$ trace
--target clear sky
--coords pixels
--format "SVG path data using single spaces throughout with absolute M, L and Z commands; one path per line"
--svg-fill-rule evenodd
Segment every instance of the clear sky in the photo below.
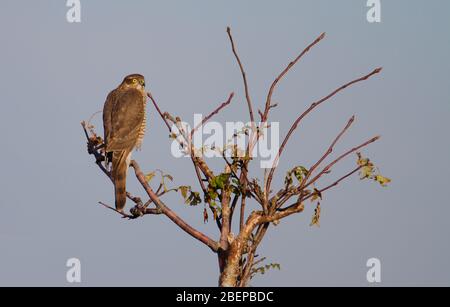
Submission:
M 126 74 L 140 72 L 146 76 L 147 83 L 163 109 L 192 122 L 194 112 L 208 112 L 234 90 L 237 96 L 230 107 L 220 113 L 216 120 L 247 120 L 241 77 L 231 52 L 225 29 L 230 25 L 248 75 L 254 103 L 261 108 L 270 82 L 292 58 L 323 31 L 328 35 L 282 82 L 274 98 L 280 105 L 273 112 L 272 121 L 279 121 L 282 133 L 286 133 L 295 117 L 313 101 L 340 85 L 380 66 L 384 67 L 382 74 L 345 91 L 309 117 L 292 140 L 280 165 L 276 182 L 281 183 L 284 172 L 292 165 L 309 165 L 321 155 L 335 135 L 351 115 L 356 114 L 356 123 L 335 150 L 340 152 L 374 135 L 380 134 L 383 138 L 363 151 L 394 181 L 386 188 L 354 177 L 325 195 L 322 205 L 321 228 L 308 227 L 314 207 L 308 204 L 304 213 L 290 217 L 271 229 L 262 244 L 260 254 L 281 265 L 281 271 L 274 270 L 253 280 L 253 286 L 366 285 L 366 260 L 372 257 L 380 258 L 382 266 L 382 285 L 450 285 L 449 206 L 450 141 L 448 137 L 450 108 L 449 70 L 450 36 L 450 1 L 382 1 L 382 23 L 368 23 L 366 1 L 137 1 L 81 1 L 81 23 L 67 23 L 65 1 L 46 0 L 34 1 L 2 0 L 0 4 L 0 88 L 2 93 L 0 118 L 2 167 L 0 173 L 0 285 L 66 285 L 66 260 L 75 256 L 82 261 L 82 285 L 202 286 L 216 285 L 218 276 L 217 260 L 210 250 L 182 232 L 163 216 L 149 216 L 133 221 L 126 221 L 96 203 L 102 201 L 113 204 L 113 188 L 88 156 L 80 122 L 102 108 L 107 93 L 117 85 Z M 176 159 L 171 156 L 167 131 L 153 108 L 149 105 L 147 134 L 141 150 L 134 155 L 146 171 L 159 168 L 175 176 L 175 184 L 195 184 L 189 159 Z M 188 221 L 213 237 L 218 237 L 214 223 L 202 224 L 202 208 L 187 208 L 179 195 L 165 197 L 166 203 Z M 331 174 L 337 176 L 355 164 L 352 156 Z M 144 195 L 134 178 L 130 176 L 129 187 L 134 193 Z M 93 121 L 100 129 L 100 116 Z

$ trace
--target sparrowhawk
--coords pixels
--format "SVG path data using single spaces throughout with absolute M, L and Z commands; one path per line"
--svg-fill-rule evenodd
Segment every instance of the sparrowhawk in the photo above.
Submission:
M 126 202 L 126 182 L 127 172 L 131 159 L 131 153 L 136 148 L 140 148 L 145 133 L 146 121 L 145 107 L 146 103 L 145 81 L 144 76 L 137 74 L 132 74 L 125 77 L 120 85 L 109 93 L 106 99 L 103 110 L 103 117 L 105 148 L 106 163 L 112 162 L 112 168 L 111 172 L 115 190 L 115 208 L 122 213 Z

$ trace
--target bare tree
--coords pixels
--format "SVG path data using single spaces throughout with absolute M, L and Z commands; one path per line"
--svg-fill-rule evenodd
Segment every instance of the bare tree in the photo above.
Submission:
M 180 117 L 175 117 L 167 112 L 162 112 L 152 94 L 147 94 L 169 131 L 170 135 L 190 157 L 201 192 L 196 192 L 188 185 L 167 189 L 164 178 L 173 179 L 161 171 L 162 180 L 154 190 L 149 183 L 155 173 L 144 174 L 137 162 L 132 160 L 131 166 L 148 199 L 145 203 L 138 197 L 127 193 L 127 197 L 135 204 L 128 214 L 119 212 L 105 203 L 101 204 L 128 219 L 135 219 L 147 215 L 165 215 L 181 229 L 210 248 L 213 253 L 217 254 L 220 274 L 219 286 L 247 286 L 254 275 L 272 267 L 279 267 L 279 264 L 264 264 L 265 257 L 259 257 L 256 252 L 271 224 L 277 224 L 283 218 L 303 211 L 305 201 L 309 200 L 316 203 L 316 209 L 310 225 L 318 225 L 320 220 L 320 202 L 322 194 L 350 176 L 359 172 L 362 179 L 367 178 L 375 180 L 384 186 L 391 180 L 379 174 L 378 170 L 369 159 L 362 157 L 360 149 L 378 140 L 379 136 L 372 137 L 339 155 L 325 166 L 324 161 L 332 154 L 336 144 L 354 122 L 354 116 L 351 117 L 326 150 L 310 168 L 299 166 L 292 167 L 285 176 L 283 187 L 276 192 L 272 190 L 272 183 L 279 159 L 285 150 L 287 143 L 304 118 L 322 104 L 340 92 L 356 83 L 366 80 L 381 71 L 380 67 L 365 75 L 346 83 L 312 104 L 296 118 L 287 134 L 284 138 L 271 168 L 264 171 L 264 182 L 260 183 L 257 177 L 250 173 L 249 166 L 253 162 L 252 155 L 253 150 L 263 136 L 263 128 L 267 126 L 271 109 L 277 106 L 272 101 L 272 97 L 279 83 L 295 64 L 325 37 L 325 32 L 321 34 L 296 57 L 276 78 L 271 85 L 262 111 L 258 109 L 259 123 L 255 123 L 255 114 L 245 71 L 237 51 L 230 28 L 226 28 L 232 49 L 242 76 L 249 118 L 251 124 L 244 132 L 248 140 L 244 154 L 238 154 L 237 146 L 231 146 L 231 157 L 225 154 L 226 149 L 221 149 L 225 171 L 221 173 L 214 173 L 199 150 L 192 145 L 195 131 L 232 102 L 234 94 L 230 94 L 226 101 L 220 105 L 204 118 L 201 124 L 188 131 L 182 126 Z M 208 212 L 211 213 L 219 231 L 218 239 L 214 239 L 191 226 L 162 201 L 162 196 L 173 191 L 179 191 L 187 203 L 194 205 L 204 203 L 203 219 L 208 220 Z M 96 133 L 92 124 L 81 122 L 88 142 L 88 153 L 94 155 L 96 164 L 111 180 L 111 172 L 102 164 L 104 160 L 103 141 Z M 331 184 L 321 187 L 316 187 L 322 177 L 326 176 L 336 164 L 352 154 L 357 154 L 357 162 L 355 168 L 339 177 Z M 232 219 L 235 214 L 239 215 L 239 228 L 233 236 L 232 227 Z M 247 200 L 255 201 L 260 209 L 247 212 L 246 207 Z

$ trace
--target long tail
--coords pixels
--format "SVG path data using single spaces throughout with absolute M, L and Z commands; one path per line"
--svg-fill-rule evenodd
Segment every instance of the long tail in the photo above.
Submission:
M 128 167 L 128 162 L 127 160 L 130 152 L 126 150 L 122 151 L 114 151 L 112 157 L 112 175 L 114 180 L 115 194 L 115 206 L 117 210 L 122 212 L 125 206 L 126 202 L 126 179 Z

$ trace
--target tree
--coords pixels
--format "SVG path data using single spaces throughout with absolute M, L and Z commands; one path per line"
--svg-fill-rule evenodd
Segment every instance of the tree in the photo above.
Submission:
M 368 74 L 344 84 L 322 98 L 314 102 L 295 119 L 283 140 L 271 168 L 265 169 L 263 184 L 250 171 L 249 166 L 253 161 L 251 153 L 263 136 L 263 128 L 267 125 L 271 109 L 277 106 L 272 103 L 272 96 L 278 84 L 297 62 L 325 37 L 324 32 L 302 51 L 276 78 L 269 89 L 263 110 L 258 110 L 259 124 L 255 124 L 255 116 L 245 70 L 236 49 L 230 28 L 226 28 L 231 47 L 242 76 L 248 112 L 251 125 L 242 131 L 248 140 L 244 153 L 239 154 L 236 145 L 221 149 L 224 166 L 222 174 L 213 172 L 199 149 L 193 146 L 194 132 L 232 102 L 234 94 L 230 94 L 227 100 L 210 113 L 199 125 L 187 132 L 181 123 L 181 119 L 161 110 L 151 92 L 147 94 L 169 131 L 170 138 L 177 141 L 180 147 L 189 155 L 201 192 L 197 192 L 189 185 L 167 189 L 165 179 L 174 180 L 171 176 L 160 171 L 161 181 L 156 189 L 152 188 L 150 183 L 156 172 L 144 174 L 136 160 L 129 165 L 134 169 L 135 175 L 149 199 L 144 203 L 141 198 L 127 193 L 127 197 L 135 204 L 128 214 L 116 211 L 125 218 L 134 219 L 149 215 L 165 215 L 182 230 L 203 243 L 218 257 L 220 275 L 219 286 L 247 286 L 254 275 L 270 268 L 279 268 L 279 264 L 263 264 L 264 259 L 256 254 L 258 248 L 271 224 L 277 224 L 283 218 L 303 211 L 305 200 L 316 202 L 316 208 L 310 225 L 320 225 L 320 202 L 324 193 L 349 177 L 359 172 L 361 179 L 372 179 L 384 186 L 391 180 L 382 176 L 372 162 L 359 152 L 362 148 L 378 140 L 379 136 L 373 137 L 346 151 L 327 164 L 323 165 L 325 160 L 332 154 L 336 144 L 354 122 L 353 115 L 331 143 L 322 156 L 311 167 L 293 166 L 285 176 L 283 187 L 276 192 L 272 191 L 272 181 L 280 158 L 283 153 L 290 138 L 304 118 L 322 104 L 340 92 L 356 83 L 366 80 L 382 70 L 378 67 Z M 180 192 L 186 203 L 193 205 L 204 204 L 203 219 L 208 220 L 208 212 L 212 215 L 219 231 L 219 238 L 215 240 L 187 223 L 163 202 L 162 197 L 168 192 Z M 111 179 L 110 171 L 101 164 L 104 160 L 103 141 L 96 133 L 93 126 L 85 122 L 81 122 L 88 142 L 88 153 L 94 155 L 97 166 Z M 337 163 L 353 154 L 357 154 L 357 162 L 355 168 L 336 179 L 333 183 L 323 187 L 316 187 L 322 177 L 326 176 Z M 232 220 L 235 215 L 239 215 L 239 228 L 235 236 L 232 231 Z M 256 201 L 260 210 L 246 211 L 247 200 Z M 100 203 L 106 207 L 115 211 L 113 207 Z M 228 149 L 232 155 L 225 154 Z

